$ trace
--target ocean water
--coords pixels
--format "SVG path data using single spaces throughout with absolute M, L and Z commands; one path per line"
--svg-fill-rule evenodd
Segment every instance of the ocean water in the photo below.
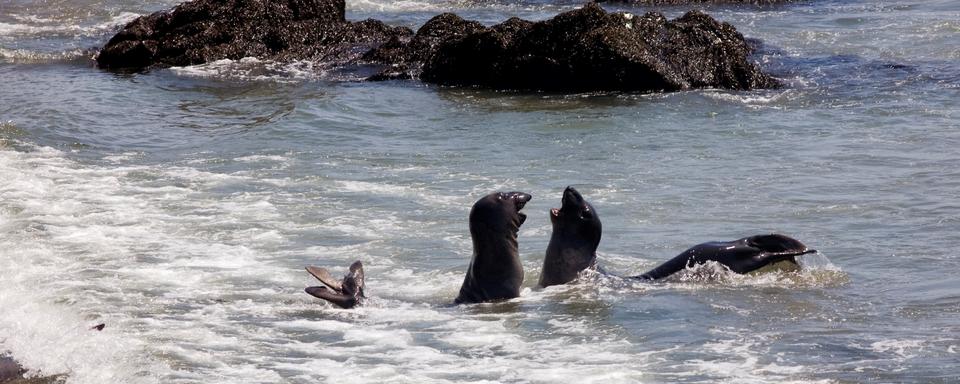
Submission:
M 704 6 L 708 12 L 763 43 L 754 60 L 789 85 L 783 89 L 742 92 L 703 90 L 665 94 L 538 94 L 435 87 L 409 81 L 365 83 L 327 73 L 319 63 L 272 63 L 251 58 L 127 75 L 97 70 L 89 60 L 119 26 L 140 15 L 172 7 L 176 1 L 113 0 L 49 1 L 6 0 L 0 6 L 0 346 L 36 373 L 68 373 L 70 383 L 549 383 L 563 381 L 669 383 L 951 383 L 960 378 L 960 253 L 960 4 L 952 0 L 866 1 L 814 0 L 779 6 Z M 567 185 L 575 185 L 596 208 L 605 226 L 598 260 L 617 274 L 638 274 L 697 243 L 778 231 L 821 251 L 801 258 L 802 268 L 739 276 L 709 265 L 653 284 L 587 274 L 576 284 L 542 289 L 535 287 L 550 232 L 548 214 Z M 494 190 L 519 190 L 533 194 L 519 238 L 526 277 L 522 296 L 504 303 L 452 306 L 472 253 L 466 218 L 473 201 Z M 348 19 L 374 18 L 415 28 L 437 13 L 451 11 L 490 24 L 515 16 L 538 20 L 581 5 L 574 1 L 348 0 Z M 302 267 L 324 265 L 340 276 L 352 260 L 365 262 L 368 304 L 352 310 L 336 309 L 302 292 L 316 283 Z M 641 13 L 654 8 L 605 3 L 607 9 Z M 656 7 L 673 18 L 693 7 Z M 102 333 L 88 328 L 105 322 Z

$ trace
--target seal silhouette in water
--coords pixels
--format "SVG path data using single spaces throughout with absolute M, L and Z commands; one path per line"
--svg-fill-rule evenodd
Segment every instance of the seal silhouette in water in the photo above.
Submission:
M 641 275 L 632 277 L 639 279 L 650 280 L 664 278 L 688 267 L 712 261 L 718 262 L 734 272 L 742 274 L 757 270 L 771 264 L 783 261 L 797 263 L 795 257 L 802 255 L 816 252 L 797 240 L 781 234 L 770 234 L 753 236 L 726 242 L 710 242 L 699 244 L 685 251 L 672 259 Z
M 519 258 L 517 236 L 519 228 L 527 217 L 520 211 L 531 198 L 529 194 L 521 192 L 496 192 L 483 197 L 474 204 L 469 215 L 469 226 L 473 244 L 473 256 L 455 303 L 475 303 L 508 299 L 518 297 L 524 274 Z
M 552 225 L 552 235 L 546 251 L 541 275 L 538 284 L 543 287 L 567 283 L 575 279 L 582 270 L 596 267 L 596 253 L 601 237 L 602 225 L 597 213 L 590 203 L 586 201 L 576 189 L 568 186 L 563 192 L 561 209 L 554 208 L 550 210 L 550 217 Z
M 553 224 L 553 232 L 547 250 L 539 285 L 546 286 L 566 283 L 576 278 L 580 271 L 596 267 L 596 250 L 601 237 L 602 227 L 596 211 L 575 189 L 568 187 L 564 192 L 561 209 L 551 209 L 551 220 Z M 794 257 L 815 252 L 799 241 L 790 237 L 778 234 L 753 236 L 726 242 L 709 242 L 696 245 L 670 260 L 643 274 L 632 278 L 651 280 L 663 278 L 689 267 L 712 261 L 719 263 L 734 272 L 744 274 L 783 261 L 797 263 Z
M 348 274 L 339 282 L 334 279 L 327 269 L 313 266 L 305 267 L 307 271 L 326 286 L 313 286 L 305 288 L 305 292 L 311 295 L 325 300 L 342 308 L 348 309 L 361 304 L 365 297 L 364 288 L 364 275 L 362 263 L 356 260 L 349 268 Z

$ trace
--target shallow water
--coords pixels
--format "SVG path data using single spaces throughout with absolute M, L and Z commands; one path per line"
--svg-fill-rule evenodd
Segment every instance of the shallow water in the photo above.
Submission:
M 362 83 L 328 75 L 314 63 L 278 64 L 249 59 L 125 76 L 96 70 L 88 59 L 124 21 L 174 5 L 175 1 L 14 1 L 0 5 L 0 281 L 0 345 L 34 371 L 69 374 L 72 383 L 543 382 L 644 382 L 743 383 L 954 382 L 958 375 L 960 287 L 953 273 L 960 265 L 954 245 L 960 242 L 960 60 L 960 5 L 948 0 L 887 2 L 813 1 L 774 7 L 706 7 L 709 12 L 764 44 L 755 59 L 790 85 L 784 89 L 749 92 L 708 90 L 663 94 L 526 94 L 432 87 L 414 82 Z M 566 185 L 575 185 L 595 206 L 605 226 L 599 261 L 610 271 L 638 274 L 696 243 L 771 232 L 787 233 L 822 252 L 800 259 L 805 268 L 736 276 L 709 266 L 653 284 L 587 274 L 579 284 L 541 289 L 535 287 L 550 231 L 548 215 Z M 504 303 L 451 307 L 472 253 L 466 218 L 473 201 L 493 190 L 520 190 L 533 194 L 519 241 L 527 278 L 521 298 Z M 489 24 L 515 15 L 538 20 L 579 5 L 575 2 L 364 1 L 348 1 L 348 19 L 373 17 L 415 28 L 437 13 L 451 10 Z M 331 308 L 301 292 L 315 282 L 301 267 L 323 264 L 340 276 L 356 258 L 365 262 L 370 302 L 352 311 Z M 652 8 L 605 4 L 606 9 L 641 13 Z M 674 18 L 688 7 L 657 8 Z M 103 333 L 86 329 L 106 322 Z

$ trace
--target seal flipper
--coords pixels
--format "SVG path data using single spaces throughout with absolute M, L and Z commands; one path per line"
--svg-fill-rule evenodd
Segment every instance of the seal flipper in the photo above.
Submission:
M 305 292 L 315 297 L 325 300 L 342 308 L 348 309 L 361 304 L 364 297 L 365 299 L 364 286 L 364 273 L 361 261 L 355 261 L 349 268 L 348 274 L 343 278 L 342 282 L 335 280 L 326 268 L 310 266 L 305 268 L 309 273 L 327 286 L 313 286 L 305 288 Z
M 354 297 L 345 295 L 331 290 L 326 287 L 320 286 L 313 286 L 305 288 L 305 292 L 317 298 L 323 299 L 344 309 L 349 309 L 357 305 L 359 301 Z
M 307 272 L 317 279 L 322 283 L 331 289 L 338 292 L 342 291 L 342 284 L 334 279 L 330 273 L 326 268 L 310 266 L 305 268 Z M 351 273 L 353 270 L 353 266 L 351 266 Z

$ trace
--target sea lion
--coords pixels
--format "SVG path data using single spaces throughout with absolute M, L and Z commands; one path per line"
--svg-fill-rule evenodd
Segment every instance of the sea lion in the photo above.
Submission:
M 480 199 L 474 204 L 469 215 L 469 226 L 473 244 L 473 256 L 455 303 L 475 303 L 508 299 L 518 297 L 524 274 L 519 258 L 517 236 L 519 228 L 527 217 L 520 211 L 531 198 L 530 194 L 519 192 L 494 192 Z
M 561 209 L 551 209 L 551 219 L 553 226 L 553 231 L 544 261 L 543 271 L 539 283 L 543 287 L 566 283 L 576 278 L 580 271 L 590 268 L 600 268 L 596 264 L 596 250 L 601 237 L 602 227 L 596 211 L 574 188 L 568 187 L 564 192 Z M 717 262 L 734 272 L 742 274 L 751 272 L 772 264 L 783 261 L 797 263 L 794 257 L 815 252 L 799 241 L 784 235 L 776 234 L 750 236 L 749 237 L 727 242 L 710 242 L 697 245 L 644 274 L 630 277 L 639 279 L 650 280 L 660 279 L 691 266 L 711 261 Z
M 336 281 L 326 268 L 312 266 L 306 267 L 307 271 L 326 286 L 313 286 L 305 288 L 305 292 L 315 297 L 323 299 L 340 307 L 346 309 L 362 304 L 363 299 L 366 297 L 364 291 L 364 275 L 362 263 L 358 260 L 351 264 L 348 273 L 341 282 Z
M 596 267 L 596 252 L 601 238 L 602 226 L 598 214 L 590 203 L 586 201 L 576 189 L 568 186 L 563 192 L 561 209 L 554 208 L 550 210 L 550 217 L 552 225 L 552 235 L 545 256 L 539 283 L 542 287 L 567 283 L 575 279 L 582 270 Z
M 795 257 L 802 255 L 816 252 L 797 240 L 787 236 L 778 234 L 758 235 L 727 242 L 710 242 L 699 244 L 685 251 L 679 255 L 655 268 L 641 275 L 631 277 L 644 280 L 653 280 L 663 278 L 691 266 L 713 261 L 717 262 L 734 272 L 744 274 L 781 261 L 797 263 Z

